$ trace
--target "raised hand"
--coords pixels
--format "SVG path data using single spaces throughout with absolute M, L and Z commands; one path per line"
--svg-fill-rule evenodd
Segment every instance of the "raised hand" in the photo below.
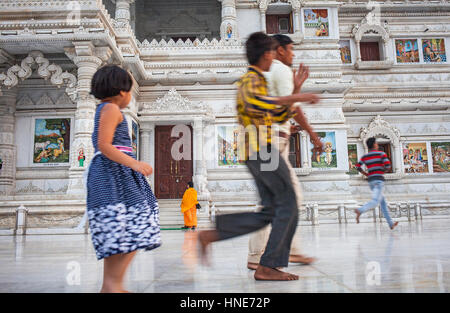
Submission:
M 309 68 L 302 63 L 300 63 L 298 71 L 294 70 L 294 79 L 293 77 L 294 83 L 294 90 L 297 92 L 299 92 L 303 84 L 309 76 Z

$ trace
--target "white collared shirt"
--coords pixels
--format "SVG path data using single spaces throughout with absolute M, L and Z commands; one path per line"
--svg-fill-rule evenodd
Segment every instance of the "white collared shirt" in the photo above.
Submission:
M 264 74 L 266 77 L 268 83 L 268 87 L 269 95 L 272 96 L 280 97 L 292 95 L 294 90 L 293 71 L 290 67 L 284 64 L 280 61 L 274 58 L 269 72 L 265 72 Z M 278 124 L 274 125 L 274 129 L 279 128 L 277 130 L 285 133 L 290 134 L 290 130 L 291 124 L 289 120 L 283 124 Z

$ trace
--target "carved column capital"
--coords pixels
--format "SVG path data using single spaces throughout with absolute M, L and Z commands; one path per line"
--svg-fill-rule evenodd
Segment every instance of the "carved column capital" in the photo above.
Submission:
M 120 23 L 125 23 L 129 24 L 131 19 L 130 6 L 135 0 L 116 0 L 115 20 Z

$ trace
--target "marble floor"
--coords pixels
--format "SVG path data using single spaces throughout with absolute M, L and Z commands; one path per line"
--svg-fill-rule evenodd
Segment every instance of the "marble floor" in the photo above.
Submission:
M 322 224 L 318 226 L 301 226 L 302 243 L 305 254 L 318 257 L 318 261 L 312 266 L 289 265 L 288 270 L 299 275 L 301 280 L 288 282 L 262 282 L 253 280 L 253 272 L 246 268 L 248 236 L 241 237 L 212 244 L 212 267 L 204 267 L 197 264 L 196 234 L 192 231 L 162 230 L 163 246 L 153 251 L 147 252 L 139 251 L 127 274 L 126 286 L 130 291 L 144 293 L 200 292 L 247 293 L 269 292 L 292 293 L 302 292 L 315 293 L 327 292 L 336 293 L 369 292 L 422 292 L 445 293 L 450 291 L 450 219 L 403 222 L 392 232 L 385 224 L 366 223 L 341 225 L 337 224 Z M 0 292 L 65 292 L 86 293 L 97 292 L 101 287 L 103 265 L 95 257 L 89 235 L 29 235 L 25 236 L 0 236 Z

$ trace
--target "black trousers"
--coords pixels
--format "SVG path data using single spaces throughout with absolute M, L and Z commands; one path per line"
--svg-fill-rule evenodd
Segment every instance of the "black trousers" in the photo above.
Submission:
M 295 192 L 292 184 L 288 167 L 278 151 L 272 151 L 272 153 L 277 153 L 279 164 L 275 169 L 270 171 L 262 170 L 262 165 L 270 162 L 272 160 L 263 161 L 258 154 L 256 160 L 249 160 L 245 163 L 255 180 L 261 200 L 262 208 L 261 212 L 251 212 L 220 215 L 216 216 L 216 230 L 218 231 L 220 240 L 236 237 L 258 230 L 270 223 L 272 224 L 272 229 L 266 247 L 265 251 L 260 260 L 260 265 L 272 268 L 279 267 L 286 267 L 288 264 L 291 242 L 297 226 L 298 218 L 298 211 Z

